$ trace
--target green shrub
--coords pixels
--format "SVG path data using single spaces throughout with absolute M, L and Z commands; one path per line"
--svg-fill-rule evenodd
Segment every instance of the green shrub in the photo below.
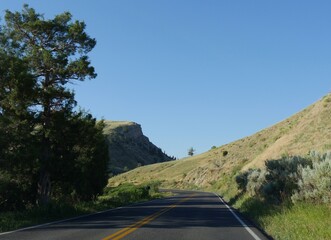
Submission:
M 266 171 L 265 170 L 257 169 L 249 169 L 249 170 L 240 174 L 236 176 L 236 180 L 238 187 L 238 189 L 243 191 L 247 193 L 250 196 L 260 196 L 262 187 L 265 182 L 266 175 Z
M 246 190 L 250 197 L 251 196 L 260 196 L 261 194 L 261 190 L 263 187 L 265 183 L 266 179 L 266 170 L 256 169 L 254 171 L 253 169 L 249 175 L 248 174 Z
M 300 167 L 310 166 L 313 163 L 310 159 L 297 156 L 290 156 L 277 160 L 270 160 L 265 163 L 267 172 L 265 178 L 265 182 L 262 187 L 262 195 L 269 201 L 278 203 L 282 202 L 286 199 L 290 198 L 294 191 L 298 189 L 298 183 L 300 176 L 298 172 Z
M 104 195 L 98 197 L 98 201 L 102 204 L 117 205 L 121 205 L 139 201 L 151 199 L 158 191 L 159 182 L 153 182 L 146 184 L 137 186 L 131 183 L 128 183 L 122 184 L 116 187 L 106 187 L 104 190 Z
M 20 201 L 19 194 L 20 194 L 20 190 L 17 185 L 14 181 L 12 181 L 3 175 L 3 176 L 0 177 L 0 210 L 5 210 L 10 209 L 8 210 L 18 209 L 22 208 Z
M 246 192 L 251 197 L 255 196 L 265 200 L 271 203 L 280 203 L 290 198 L 294 191 L 298 189 L 298 182 L 301 177 L 299 170 L 303 167 L 312 165 L 312 162 L 310 158 L 303 158 L 295 156 L 291 157 L 288 156 L 281 159 L 275 160 L 270 160 L 265 163 L 266 167 L 265 170 L 257 169 L 253 170 L 251 169 L 247 171 L 236 176 L 236 181 L 238 185 L 238 188 Z
M 161 182 L 162 181 L 153 181 L 146 183 L 141 186 L 145 188 L 148 190 L 148 195 L 149 193 L 148 197 L 151 198 L 158 197 L 156 196 L 160 197 L 159 186 L 160 188 Z
M 331 154 L 327 153 L 323 155 L 319 154 L 315 152 L 310 154 L 316 159 L 313 163 L 312 167 L 308 166 L 300 170 L 301 178 L 298 183 L 299 189 L 291 198 L 293 202 L 304 201 L 315 203 L 331 203 Z
M 33 193 L 30 181 L 22 181 L 15 179 L 10 175 L 4 172 L 0 172 L 0 210 L 6 211 L 15 210 L 22 210 L 26 208 L 26 206 L 33 204 Z
M 238 174 L 235 178 L 237 185 L 238 189 L 242 191 L 246 191 L 246 187 L 248 182 L 248 175 L 251 173 L 252 169 L 249 169 L 249 170 L 242 173 Z

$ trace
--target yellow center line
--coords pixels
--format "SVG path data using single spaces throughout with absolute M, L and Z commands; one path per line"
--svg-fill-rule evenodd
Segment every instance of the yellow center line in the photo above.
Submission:
M 126 236 L 155 219 L 161 215 L 167 212 L 176 207 L 181 203 L 188 200 L 188 199 L 192 198 L 195 194 L 193 194 L 186 198 L 185 198 L 180 201 L 161 210 L 153 214 L 148 216 L 137 222 L 112 234 L 101 240 L 117 240 L 121 239 Z

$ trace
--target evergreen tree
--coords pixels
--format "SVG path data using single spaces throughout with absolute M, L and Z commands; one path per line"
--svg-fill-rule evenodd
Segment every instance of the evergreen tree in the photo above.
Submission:
M 107 182 L 108 149 L 103 131 L 104 126 L 103 122 L 98 122 L 89 114 L 82 112 L 70 113 L 64 117 L 61 113 L 56 116 L 58 123 L 62 122 L 62 127 L 56 130 L 51 132 L 50 139 L 54 146 L 54 153 L 57 157 L 57 160 L 52 162 L 52 166 L 50 172 L 53 177 L 53 191 L 54 197 L 70 196 L 74 200 L 88 200 L 102 191 Z
M 189 156 L 193 156 L 195 151 L 196 150 L 192 147 L 188 149 L 188 154 Z
M 0 209 L 20 209 L 27 203 L 33 203 L 35 200 L 35 192 L 33 186 L 36 179 L 36 159 L 38 152 L 38 147 L 34 131 L 35 127 L 34 120 L 34 113 L 31 108 L 33 105 L 33 101 L 35 94 L 35 81 L 31 74 L 28 73 L 26 62 L 18 58 L 13 48 L 10 47 L 10 42 L 2 33 L 0 36 L 0 194 Z
M 63 199 L 69 197 L 73 200 L 87 200 L 101 192 L 106 183 L 107 178 L 108 150 L 103 132 L 103 122 L 97 122 L 91 115 L 81 111 L 75 112 L 76 103 L 73 92 L 65 86 L 69 83 L 97 77 L 87 57 L 87 53 L 92 50 L 96 42 L 85 33 L 85 23 L 77 21 L 72 22 L 70 13 L 64 13 L 56 16 L 51 20 L 45 20 L 43 15 L 37 14 L 35 10 L 25 5 L 22 13 L 6 11 L 5 19 L 6 23 L 0 30 L 0 193 L 0 208 L 9 209 L 22 208 L 27 203 L 33 203 L 38 199 L 39 204 L 47 203 L 50 196 Z
M 67 12 L 56 16 L 50 20 L 45 20 L 43 15 L 36 13 L 34 9 L 25 4 L 22 12 L 12 12 L 7 10 L 5 16 L 6 23 L 4 27 L 4 34 L 10 38 L 10 43 L 15 49 L 21 60 L 27 63 L 28 71 L 33 77 L 36 82 L 35 86 L 37 93 L 35 109 L 37 110 L 36 115 L 37 122 L 39 123 L 39 134 L 41 143 L 40 160 L 40 175 L 38 183 L 38 191 L 40 203 L 47 203 L 51 192 L 51 167 L 55 157 L 52 148 L 53 144 L 50 137 L 52 131 L 59 127 L 55 121 L 55 115 L 60 112 L 71 112 L 76 103 L 74 99 L 74 94 L 65 87 L 68 83 L 78 80 L 82 81 L 88 78 L 92 78 L 97 77 L 86 54 L 91 51 L 96 43 L 95 39 L 88 36 L 85 31 L 85 22 L 73 21 L 71 14 Z

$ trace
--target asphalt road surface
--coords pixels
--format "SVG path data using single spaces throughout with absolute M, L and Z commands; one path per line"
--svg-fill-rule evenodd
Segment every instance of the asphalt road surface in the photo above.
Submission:
M 104 240 L 132 239 L 137 240 L 155 239 L 188 240 L 221 239 L 238 239 L 242 240 L 249 239 L 269 239 L 249 223 L 241 218 L 234 212 L 216 195 L 212 193 L 197 192 L 191 191 L 177 191 L 177 195 L 167 198 L 133 205 L 126 207 L 118 208 L 101 213 L 65 221 L 25 229 L 8 233 L 0 234 L 0 239 L 27 240 L 35 239 L 52 240 L 59 239 L 63 240 L 70 239 L 89 240 L 93 239 Z

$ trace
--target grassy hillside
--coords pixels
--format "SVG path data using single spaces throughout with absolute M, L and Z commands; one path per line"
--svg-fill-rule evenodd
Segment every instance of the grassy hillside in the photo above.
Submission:
M 109 169 L 111 173 L 116 174 L 124 172 L 137 167 L 147 165 L 153 163 L 168 161 L 173 159 L 167 155 L 159 148 L 149 141 L 149 139 L 145 136 L 144 136 L 140 125 L 136 123 L 132 122 L 122 121 L 105 121 L 105 125 L 104 132 L 107 136 L 109 152 L 109 157 L 110 161 L 109 165 Z
M 253 135 L 219 147 L 199 155 L 175 161 L 157 164 L 138 168 L 134 170 L 110 179 L 108 184 L 115 185 L 124 182 L 143 183 L 143 182 L 157 179 L 161 181 L 164 187 L 191 188 L 199 188 L 217 190 L 229 195 L 229 197 L 233 196 L 236 191 L 234 177 L 239 171 L 254 167 L 263 167 L 265 161 L 269 159 L 276 159 L 286 155 L 305 155 L 312 150 L 322 151 L 331 150 L 331 95 L 328 95 L 319 101 L 300 112 L 277 124 L 269 128 L 263 130 Z
M 268 233 L 276 239 L 331 239 L 331 230 L 327 225 L 331 220 L 331 207 L 327 204 L 318 204 L 314 202 L 305 202 L 294 204 L 286 201 L 279 205 L 266 202 L 253 195 L 238 190 L 235 178 L 238 174 L 246 171 L 250 168 L 264 168 L 266 160 L 286 158 L 292 155 L 307 156 L 310 151 L 326 152 L 331 150 L 331 95 L 327 95 L 319 101 L 300 112 L 277 124 L 253 135 L 219 147 L 199 155 L 192 157 L 170 162 L 154 164 L 138 168 L 128 172 L 109 179 L 109 185 L 112 186 L 127 182 L 138 184 L 155 180 L 161 181 L 161 187 L 172 188 L 198 189 L 218 192 L 232 205 L 239 209 L 243 214 L 247 215 Z M 325 184 L 330 181 L 324 177 Z

